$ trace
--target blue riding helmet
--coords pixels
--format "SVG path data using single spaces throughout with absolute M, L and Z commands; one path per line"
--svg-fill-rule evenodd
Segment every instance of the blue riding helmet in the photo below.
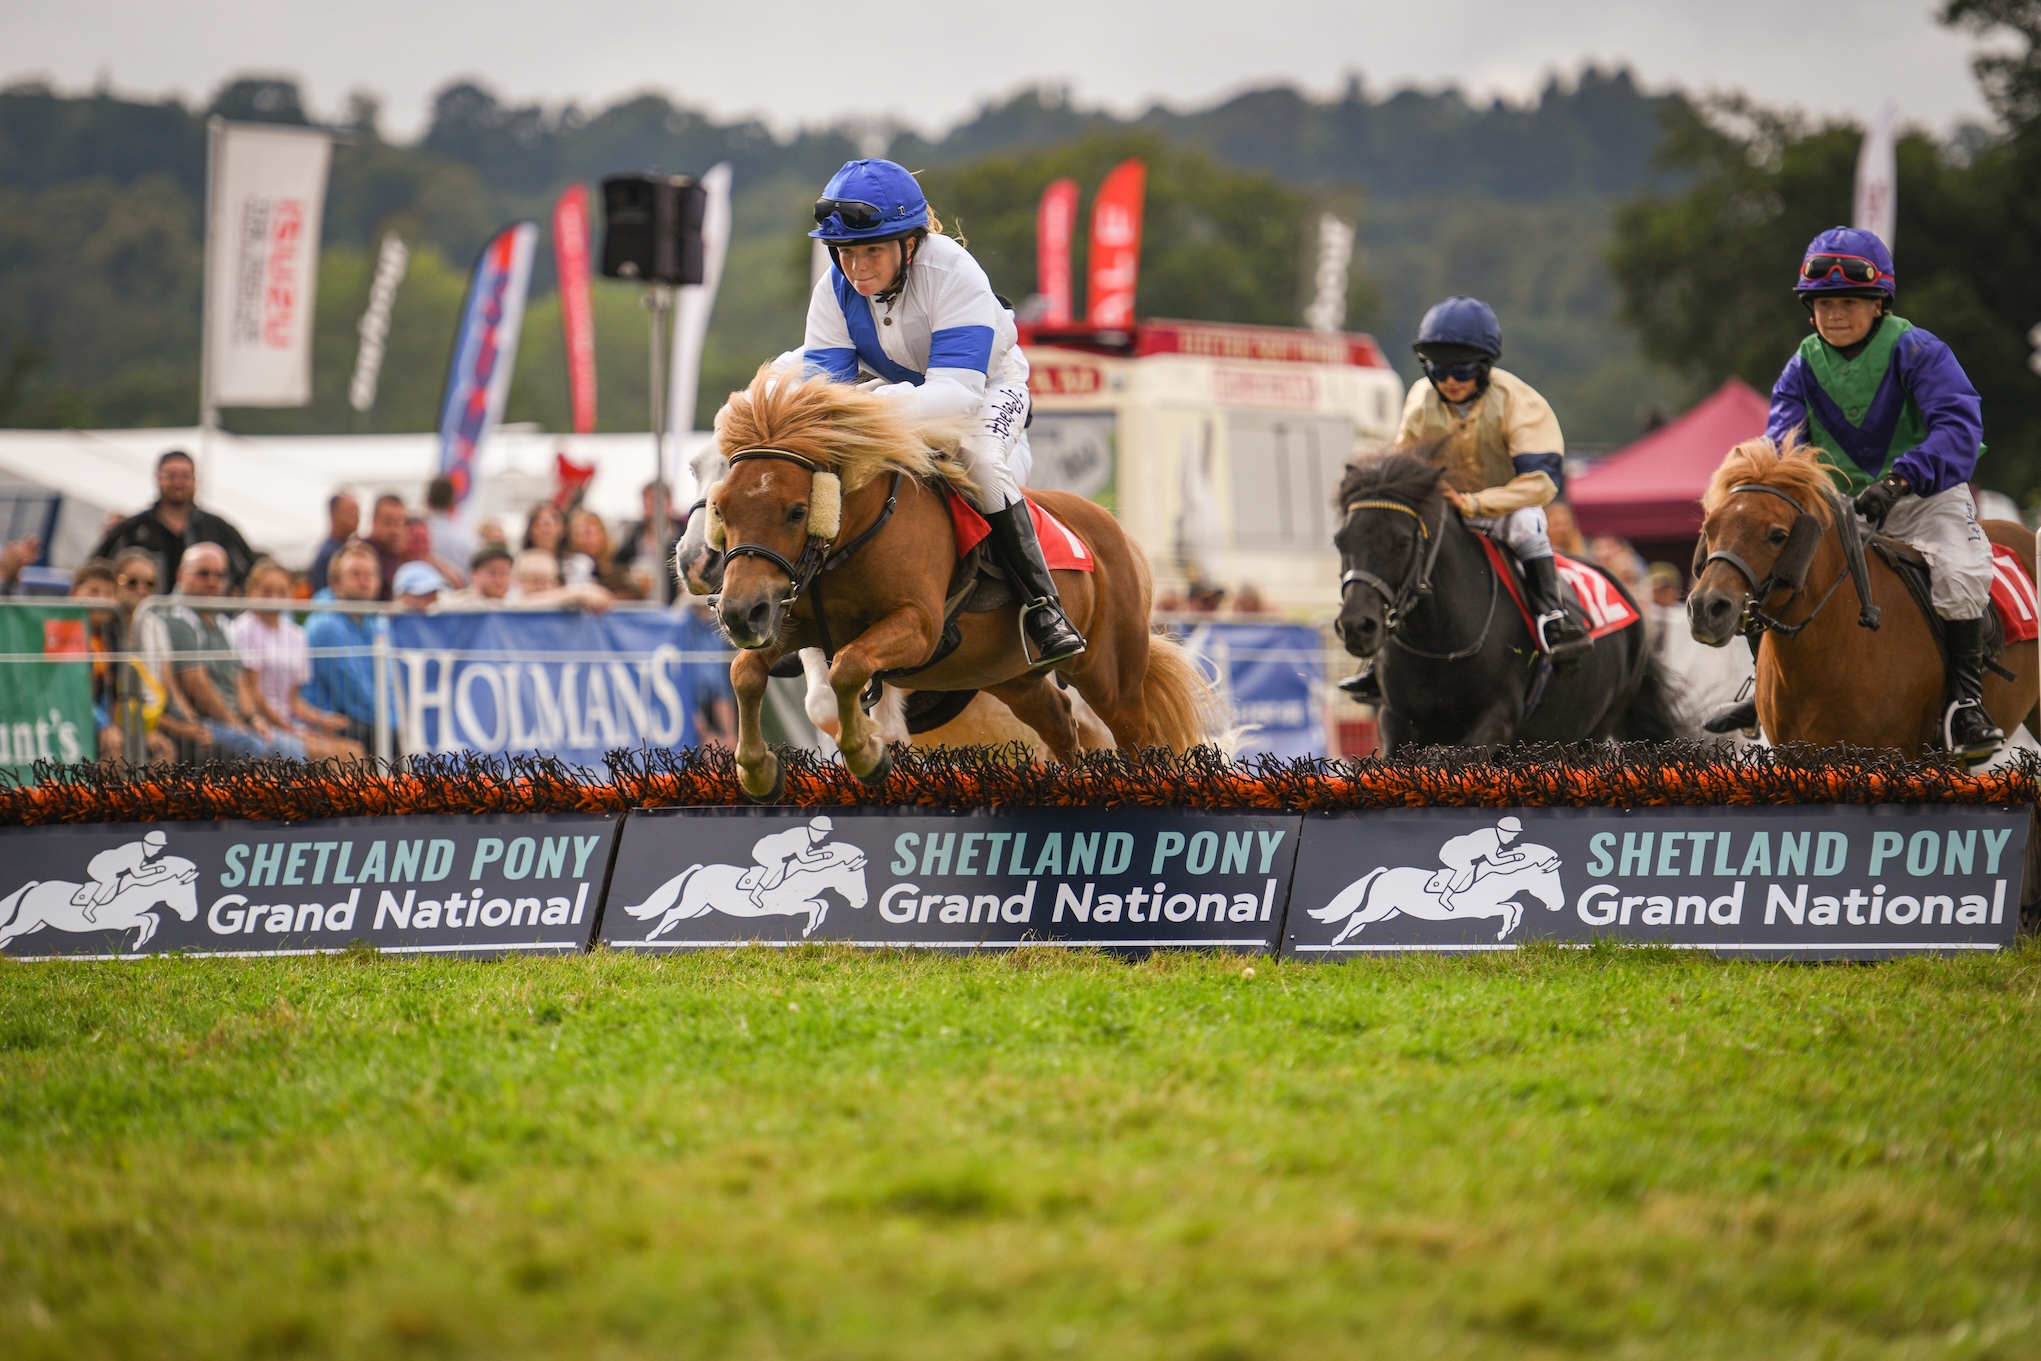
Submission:
M 1807 246 L 1793 292 L 1811 302 L 1812 295 L 1896 298 L 1896 278 L 1890 251 L 1875 233 L 1850 227 L 1835 227 L 1818 234 Z
M 1468 296 L 1454 296 L 1437 303 L 1423 316 L 1413 348 L 1421 353 L 1430 346 L 1450 346 L 1483 353 L 1491 360 L 1499 358 L 1503 349 L 1499 323 L 1493 310 L 1484 302 Z
M 930 216 L 927 201 L 913 175 L 897 163 L 881 158 L 848 161 L 830 180 L 815 206 L 816 229 L 808 234 L 833 246 L 898 239 L 928 224 Z

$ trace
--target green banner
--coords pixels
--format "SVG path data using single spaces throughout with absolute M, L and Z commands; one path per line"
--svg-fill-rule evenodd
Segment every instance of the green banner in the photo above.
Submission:
M 97 730 L 92 711 L 89 612 L 76 605 L 55 604 L 48 606 L 0 607 L 0 771 L 24 780 L 30 778 L 36 759 L 76 762 L 97 759 Z

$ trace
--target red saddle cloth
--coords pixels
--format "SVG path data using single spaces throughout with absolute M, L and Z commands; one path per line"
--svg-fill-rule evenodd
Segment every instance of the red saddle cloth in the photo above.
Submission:
M 2009 645 L 2034 639 L 2041 634 L 2041 604 L 2037 604 L 2036 588 L 2017 550 L 2005 545 L 1993 543 L 1993 578 L 1990 591 L 1990 600 L 2002 623 L 2005 643 Z
M 1637 610 L 1602 572 L 1590 565 L 1555 553 L 1557 570 L 1563 584 L 1571 590 L 1592 638 L 1600 638 L 1638 623 L 1641 616 Z M 1506 586 L 1528 629 L 1535 634 L 1535 621 L 1523 591 L 1517 571 L 1498 545 L 1483 533 L 1480 538 L 1494 568 Z
M 1095 559 L 1090 549 L 1076 534 L 1030 498 L 1027 503 L 1046 564 L 1052 570 L 1092 572 L 1095 568 Z M 955 535 L 958 558 L 962 558 L 990 534 L 990 527 L 983 515 L 951 487 L 945 484 Z

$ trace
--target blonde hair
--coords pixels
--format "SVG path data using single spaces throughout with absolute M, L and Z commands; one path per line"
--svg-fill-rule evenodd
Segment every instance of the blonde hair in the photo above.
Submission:
M 1731 449 L 1710 480 L 1702 499 L 1703 514 L 1712 515 L 1736 486 L 1750 484 L 1768 486 L 1789 494 L 1825 527 L 1833 522 L 1829 494 L 1835 487 L 1836 472 L 1820 460 L 1817 447 L 1803 442 L 1797 429 L 1788 434 L 1783 444 L 1775 444 L 1768 436 L 1742 442 Z
M 745 391 L 733 394 L 714 420 L 719 451 L 726 457 L 748 448 L 771 448 L 795 454 L 837 474 L 849 493 L 878 476 L 898 470 L 918 479 L 944 478 L 962 490 L 976 491 L 961 462 L 954 457 L 969 420 L 914 418 L 900 403 L 818 375 L 799 377 L 770 363 L 761 367 Z

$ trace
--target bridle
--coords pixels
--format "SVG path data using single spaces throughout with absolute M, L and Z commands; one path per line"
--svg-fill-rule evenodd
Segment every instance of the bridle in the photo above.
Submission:
M 1823 535 L 1822 523 L 1788 492 L 1759 482 L 1734 485 L 1726 496 L 1758 492 L 1779 498 L 1796 513 L 1787 540 L 1762 579 L 1742 556 L 1725 547 L 1702 553 L 1708 547 L 1705 536 L 1696 548 L 1695 578 L 1717 561 L 1725 562 L 1747 582 L 1751 592 L 1737 631 L 1751 637 L 1768 630 L 1793 638 L 1814 622 L 1846 578 L 1855 578 L 1860 600 L 1859 626 L 1877 630 L 1881 609 L 1872 603 L 1852 506 L 1832 496 L 1831 509 L 1844 550 L 1845 566 L 1804 619 L 1790 625 L 1764 608 L 1775 594 L 1786 591 L 1781 610 L 1799 597 Z
M 1438 654 L 1421 649 L 1397 636 L 1397 629 L 1417 603 L 1431 596 L 1433 589 L 1431 580 L 1445 536 L 1447 505 L 1442 497 L 1438 526 L 1428 525 L 1418 510 L 1397 500 L 1363 499 L 1347 503 L 1341 508 L 1347 519 L 1364 510 L 1388 511 L 1409 516 L 1417 521 L 1420 535 L 1414 540 L 1402 579 L 1393 590 L 1384 579 L 1362 568 L 1346 568 L 1340 577 L 1341 599 L 1356 585 L 1369 587 L 1384 604 L 1384 640 L 1426 660 L 1457 661 L 1477 654 L 1486 644 L 1493 622 L 1500 580 L 1490 572 L 1491 595 L 1482 630 L 1470 646 Z
M 1379 510 L 1403 514 L 1416 520 L 1420 534 L 1413 541 L 1401 582 L 1393 589 L 1383 578 L 1362 568 L 1345 568 L 1340 579 L 1341 600 L 1355 585 L 1363 585 L 1374 591 L 1384 604 L 1384 634 L 1393 632 L 1412 603 L 1432 591 L 1430 580 L 1443 538 L 1445 512 L 1443 501 L 1437 533 L 1424 519 L 1418 510 L 1401 502 L 1383 499 L 1361 499 L 1342 506 L 1343 515 L 1350 519 L 1359 510 Z
M 792 560 L 766 544 L 728 543 L 722 549 L 726 562 L 745 556 L 757 557 L 771 563 L 787 576 L 789 583 L 781 604 L 790 605 L 812 586 L 813 611 L 826 655 L 834 653 L 822 597 L 820 575 L 842 565 L 877 536 L 890 521 L 896 511 L 905 473 L 895 468 L 886 501 L 873 523 L 843 548 L 832 552 L 835 531 L 826 536 L 811 531 L 807 537 L 798 559 Z M 840 506 L 841 493 L 836 474 L 813 460 L 787 450 L 760 446 L 738 450 L 726 459 L 731 467 L 746 461 L 783 461 L 809 470 L 813 481 L 810 497 L 811 508 L 825 480 L 836 485 L 835 494 Z

